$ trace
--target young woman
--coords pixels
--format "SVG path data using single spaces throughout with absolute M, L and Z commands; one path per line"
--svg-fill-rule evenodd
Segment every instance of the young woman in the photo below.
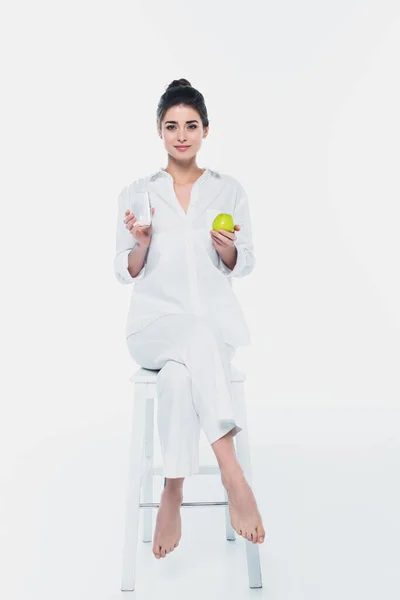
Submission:
M 113 267 L 118 281 L 125 284 L 134 283 L 126 329 L 127 346 L 135 363 L 147 369 L 159 369 L 157 380 L 158 406 L 157 421 L 164 466 L 165 486 L 162 493 L 153 542 L 153 552 L 156 558 L 164 557 L 178 546 L 181 535 L 180 506 L 183 500 L 183 479 L 199 471 L 199 434 L 202 427 L 217 459 L 223 484 L 227 491 L 231 523 L 236 532 L 254 543 L 263 543 L 265 532 L 255 498 L 236 457 L 233 437 L 242 429 L 236 419 L 232 399 L 230 378 L 231 361 L 238 346 L 250 344 L 249 330 L 231 285 L 231 277 L 243 277 L 252 271 L 255 263 L 248 200 L 243 188 L 235 178 L 197 165 L 196 156 L 209 131 L 209 123 L 203 95 L 184 78 L 172 82 L 161 97 L 157 110 L 157 129 L 168 155 L 167 167 L 125 186 L 119 195 L 116 254 Z M 212 229 L 213 220 L 221 213 L 233 215 L 234 231 Z M 143 225 L 141 214 L 146 201 L 151 205 L 151 225 Z

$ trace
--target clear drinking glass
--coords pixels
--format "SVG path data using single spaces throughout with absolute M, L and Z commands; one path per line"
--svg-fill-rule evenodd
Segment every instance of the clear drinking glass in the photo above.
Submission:
M 151 225 L 152 221 L 151 207 L 150 203 L 149 192 L 144 191 L 142 192 L 135 192 L 134 197 L 134 204 L 136 210 L 132 210 L 136 217 L 138 224 L 142 226 L 147 226 Z

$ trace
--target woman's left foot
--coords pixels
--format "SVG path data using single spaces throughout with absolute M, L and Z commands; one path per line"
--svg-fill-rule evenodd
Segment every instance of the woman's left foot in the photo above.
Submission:
M 263 525 L 261 516 L 258 510 L 256 500 L 252 491 L 243 474 L 240 473 L 229 477 L 221 475 L 221 479 L 224 486 L 227 491 L 230 517 L 232 526 L 237 533 L 249 541 L 256 543 L 264 543 L 265 531 Z

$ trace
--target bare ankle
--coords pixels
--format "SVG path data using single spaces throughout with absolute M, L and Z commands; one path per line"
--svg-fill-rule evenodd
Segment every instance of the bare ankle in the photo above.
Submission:
M 225 487 L 228 485 L 232 485 L 233 483 L 237 483 L 241 481 L 245 480 L 245 476 L 243 470 L 239 464 L 235 465 L 232 465 L 226 468 L 220 468 L 221 474 L 221 478 L 223 483 Z

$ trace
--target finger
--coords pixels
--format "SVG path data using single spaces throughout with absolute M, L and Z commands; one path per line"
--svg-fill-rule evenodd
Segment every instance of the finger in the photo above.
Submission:
M 240 226 L 236 224 L 234 227 L 235 230 L 240 230 Z
M 227 243 L 228 240 L 233 241 L 237 240 L 236 239 L 236 235 L 228 232 L 226 232 L 230 235 L 226 235 L 226 234 L 213 231 L 212 234 L 217 239 L 223 243 Z
M 133 227 L 137 226 L 137 221 L 135 217 L 134 219 L 133 219 L 127 223 L 126 227 L 130 230 L 132 230 Z
M 224 230 L 219 230 L 219 232 L 222 236 L 227 237 L 230 239 L 235 239 L 236 236 L 235 235 L 233 232 L 231 232 Z
M 128 224 L 132 222 L 134 223 L 137 220 L 135 216 L 133 215 L 130 216 L 124 219 L 124 221 L 127 225 Z
M 135 223 L 133 227 L 132 227 L 130 231 L 134 238 L 137 239 L 143 235 L 143 232 L 141 227 L 140 224 Z
M 217 238 L 213 236 L 212 237 L 213 243 L 219 246 L 219 247 L 223 245 L 223 242 L 221 241 Z
M 216 235 L 215 236 L 215 232 L 211 232 L 211 238 L 215 241 L 213 242 L 217 242 L 221 243 L 221 239 Z
M 211 232 L 216 235 L 220 236 L 220 238 L 228 238 L 233 240 L 236 239 L 236 234 L 233 232 L 228 231 L 223 229 L 221 229 L 217 231 L 213 229 L 212 228 Z
M 223 242 L 222 236 L 215 232 L 211 233 L 212 238 L 220 244 L 224 243 Z

